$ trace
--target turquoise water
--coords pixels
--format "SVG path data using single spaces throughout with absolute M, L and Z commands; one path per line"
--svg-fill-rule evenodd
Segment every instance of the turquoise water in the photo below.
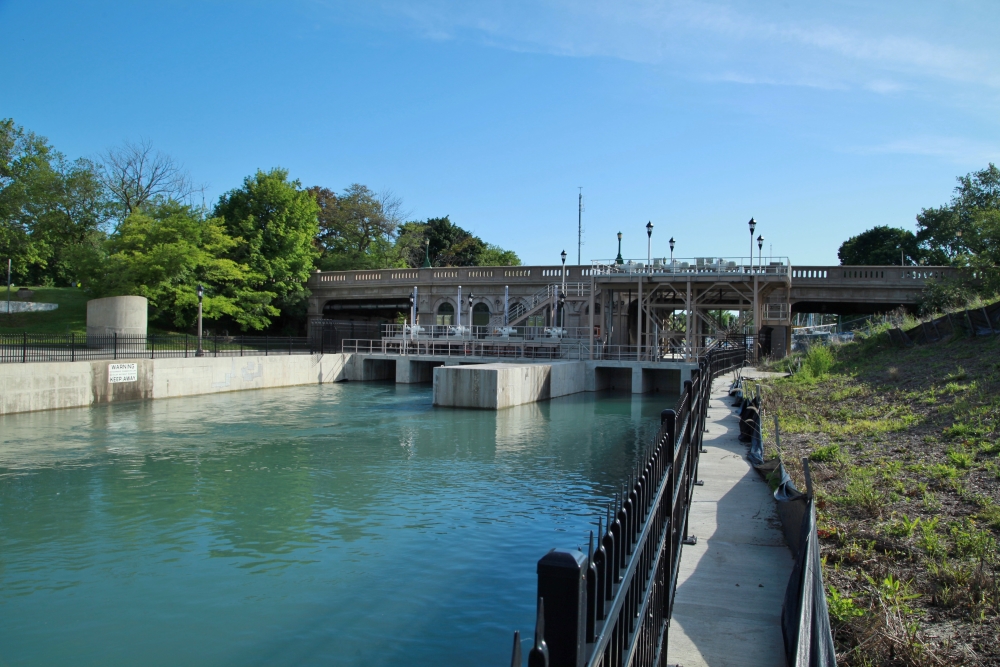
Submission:
M 0 665 L 412 665 L 508 665 L 513 629 L 529 637 L 534 624 L 535 561 L 551 547 L 585 547 L 589 524 L 630 468 L 638 446 L 654 436 L 660 411 L 677 397 L 581 394 L 497 412 L 432 408 L 430 386 L 352 383 L 247 392 L 0 417 Z

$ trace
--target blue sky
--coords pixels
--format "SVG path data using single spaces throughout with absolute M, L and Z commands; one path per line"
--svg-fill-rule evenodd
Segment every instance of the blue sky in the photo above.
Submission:
M 748 253 L 747 219 L 755 215 L 768 252 L 805 264 L 835 263 L 841 241 L 878 223 L 911 228 L 919 209 L 947 202 L 958 176 L 1000 160 L 1000 3 L 984 0 L 796 3 L 770 0 L 669 1 L 515 0 L 479 2 L 373 0 L 356 3 L 330 1 L 66 2 L 0 0 L 0 114 L 43 135 L 70 157 L 91 156 L 126 139 L 145 138 L 186 166 L 211 202 L 257 169 L 282 166 L 303 183 L 340 190 L 354 182 L 397 193 L 413 219 L 444 215 L 488 240 L 516 250 L 526 263 L 557 263 L 560 249 L 576 260 L 577 186 L 585 188 L 583 260 L 615 256 L 615 232 L 624 232 L 623 255 L 646 257 L 645 222 L 654 222 L 653 255 L 667 255 L 667 238 L 677 238 L 677 256 L 735 256 Z

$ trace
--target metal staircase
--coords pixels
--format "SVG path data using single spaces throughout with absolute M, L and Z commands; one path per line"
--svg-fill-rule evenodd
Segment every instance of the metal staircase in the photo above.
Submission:
M 529 317 L 537 313 L 549 305 L 556 304 L 561 287 L 561 283 L 554 283 L 548 285 L 530 296 L 516 300 L 509 307 L 507 326 L 518 326 Z M 590 283 L 577 282 L 579 283 L 567 283 L 567 297 L 579 297 L 590 296 Z M 503 313 L 491 315 L 489 325 L 493 328 L 504 326 Z

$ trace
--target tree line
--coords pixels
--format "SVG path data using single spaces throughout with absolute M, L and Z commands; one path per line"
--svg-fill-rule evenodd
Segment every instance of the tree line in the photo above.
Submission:
M 960 176 L 951 201 L 939 207 L 925 208 L 916 216 L 916 231 L 886 226 L 877 226 L 847 240 L 840 247 L 838 255 L 842 265 L 909 265 L 952 266 L 970 269 L 962 278 L 934 281 L 927 290 L 924 308 L 930 311 L 964 306 L 976 298 L 991 299 L 1000 293 L 1000 170 L 991 162 L 987 168 Z
M 194 202 L 203 191 L 179 164 L 146 141 L 130 142 L 109 149 L 96 158 L 69 160 L 42 137 L 5 118 L 0 121 L 0 258 L 11 258 L 13 278 L 17 284 L 80 287 L 93 297 L 133 294 L 148 298 L 150 321 L 163 328 L 183 331 L 193 326 L 197 311 L 197 284 L 204 285 L 204 317 L 221 330 L 242 331 L 300 331 L 305 321 L 307 292 L 304 283 L 312 271 L 440 266 L 520 265 L 516 253 L 488 243 L 444 217 L 407 222 L 401 199 L 389 191 L 379 192 L 355 183 L 339 193 L 321 186 L 305 188 L 284 169 L 259 170 L 210 206 Z

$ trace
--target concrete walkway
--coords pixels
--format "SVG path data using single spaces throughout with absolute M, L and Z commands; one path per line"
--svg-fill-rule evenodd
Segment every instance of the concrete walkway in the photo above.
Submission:
M 703 443 L 707 453 L 701 454 L 699 476 L 706 484 L 695 488 L 688 532 L 698 537 L 697 544 L 683 546 L 675 604 L 668 640 L 668 664 L 684 667 L 766 667 L 785 667 L 780 618 L 783 597 L 793 564 L 791 553 L 784 542 L 774 500 L 765 482 L 746 460 L 747 446 L 738 441 L 739 421 L 727 391 L 733 375 L 727 375 L 715 380 Z

